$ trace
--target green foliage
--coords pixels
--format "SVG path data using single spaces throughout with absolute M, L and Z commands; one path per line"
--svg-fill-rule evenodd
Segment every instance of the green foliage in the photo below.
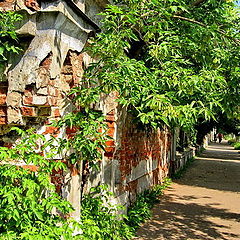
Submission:
M 236 142 L 234 145 L 234 149 L 236 150 L 240 150 L 240 142 Z
M 109 201 L 109 197 L 111 197 L 112 193 L 108 191 L 108 187 L 106 185 L 102 185 L 91 189 L 90 193 L 84 195 L 82 202 L 81 219 L 81 223 L 77 225 L 82 229 L 83 234 L 79 236 L 81 240 L 82 239 L 87 240 L 91 239 L 96 240 L 112 240 L 131 239 L 133 236 L 133 229 L 126 224 L 124 220 L 126 216 L 117 212 L 123 208 L 112 205 Z
M 166 178 L 163 184 L 154 186 L 152 189 L 144 191 L 144 192 L 138 195 L 136 200 L 133 205 L 128 208 L 127 216 L 123 214 L 119 214 L 119 210 L 123 210 L 123 207 L 121 206 L 112 205 L 108 199 L 112 197 L 112 193 L 108 191 L 108 187 L 105 185 L 101 185 L 97 187 L 91 189 L 90 193 L 85 195 L 83 199 L 82 204 L 81 220 L 80 224 L 75 223 L 76 227 L 80 228 L 83 233 L 79 235 L 80 239 L 89 240 L 87 239 L 100 240 L 111 240 L 132 239 L 136 230 L 140 225 L 143 222 L 151 217 L 151 209 L 155 203 L 159 201 L 159 196 L 163 194 L 163 190 L 167 188 L 171 184 L 171 180 L 168 178 Z
M 61 120 L 56 123 L 55 126 L 60 127 L 68 127 L 71 129 L 75 129 L 76 133 L 72 137 L 68 139 L 58 139 L 59 145 L 58 151 L 68 153 L 69 150 L 74 149 L 75 151 L 70 156 L 66 156 L 71 164 L 75 164 L 79 160 L 88 162 L 90 167 L 98 168 L 98 163 L 102 158 L 102 150 L 104 150 L 105 143 L 108 138 L 105 133 L 106 127 L 103 122 L 104 118 L 101 112 L 90 109 L 84 108 L 86 109 L 76 113 L 71 113 L 67 115 Z
M 15 31 L 15 26 L 16 22 L 22 19 L 21 15 L 12 11 L 9 11 L 5 12 L 0 12 L 0 64 L 7 60 L 7 56 L 8 52 L 19 53 L 20 49 L 17 45 L 17 35 Z
M 233 147 L 236 142 L 236 139 L 229 139 L 228 142 L 228 144 L 232 145 Z
M 238 91 L 239 81 L 238 66 L 240 58 L 239 53 L 239 18 L 236 7 L 232 1 L 205 1 L 201 4 L 192 5 L 186 0 L 165 1 L 161 0 L 154 0 L 148 1 L 141 0 L 137 1 L 116 1 L 120 5 L 109 5 L 106 11 L 102 14 L 104 18 L 101 33 L 93 41 L 89 49 L 92 55 L 100 59 L 97 63 L 92 64 L 88 70 L 83 86 L 92 86 L 87 88 L 82 88 L 76 91 L 82 104 L 93 102 L 99 99 L 101 94 L 115 90 L 119 92 L 119 103 L 127 108 L 139 122 L 156 127 L 165 124 L 169 126 L 181 126 L 186 129 L 192 128 L 199 119 L 209 120 L 215 119 L 219 112 L 225 111 L 230 115 L 234 112 L 239 112 L 238 108 L 239 96 Z
M 135 202 L 128 208 L 127 219 L 127 224 L 136 230 L 140 225 L 142 223 L 147 219 L 151 218 L 151 209 L 155 203 L 159 202 L 159 196 L 163 194 L 163 190 L 167 188 L 171 183 L 171 179 L 167 178 L 166 177 L 162 185 L 155 185 L 152 189 L 146 190 L 142 193 L 138 195 Z
M 55 187 L 50 181 L 50 175 L 53 169 L 57 170 L 66 168 L 64 164 L 56 161 L 52 161 L 52 157 L 56 152 L 53 141 L 47 141 L 43 135 L 38 135 L 31 129 L 26 132 L 17 128 L 12 129 L 17 131 L 21 137 L 15 146 L 11 149 L 3 147 L 0 148 L 0 233 L 0 239 L 7 240 L 11 240 L 22 239 L 26 240 L 45 239 L 59 240 L 60 238 L 67 239 L 71 239 L 72 231 L 67 221 L 63 216 L 70 213 L 73 209 L 69 203 L 61 198 L 55 191 Z M 38 168 L 37 171 L 31 171 L 23 168 L 18 164 L 22 165 L 27 164 L 33 164 Z

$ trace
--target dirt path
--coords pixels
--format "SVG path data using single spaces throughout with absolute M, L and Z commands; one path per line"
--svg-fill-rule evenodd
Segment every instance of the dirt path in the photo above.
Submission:
M 173 183 L 170 188 L 166 191 L 160 203 L 156 205 L 153 211 L 153 219 L 144 224 L 138 232 L 137 240 L 148 240 L 152 239 L 163 240 L 180 240 L 201 239 L 210 240 L 214 239 L 235 240 L 240 240 L 240 154 L 224 142 L 220 144 L 216 143 L 210 145 L 206 151 L 194 162 L 181 179 Z

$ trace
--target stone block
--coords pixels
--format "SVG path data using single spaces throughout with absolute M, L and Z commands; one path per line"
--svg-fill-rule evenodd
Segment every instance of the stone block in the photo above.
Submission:
M 14 108 L 8 107 L 7 111 L 8 119 L 8 124 L 21 124 L 19 125 L 23 124 L 21 112 L 19 108 Z
M 7 94 L 7 97 L 6 102 L 8 106 L 15 107 L 19 107 L 21 103 L 22 96 L 23 95 L 17 92 L 11 92 Z
M 157 160 L 153 160 L 153 161 L 150 159 L 147 160 L 144 160 L 140 161 L 138 165 L 136 167 L 132 168 L 131 172 L 127 177 L 127 182 L 133 181 L 142 177 L 145 175 L 150 173 L 156 169 L 157 169 L 158 165 L 156 164 L 158 164 Z
M 44 67 L 40 67 L 37 71 L 36 85 L 37 89 L 45 87 L 47 87 L 49 82 L 49 72 Z M 54 81 L 55 80 L 51 81 L 54 82 Z
M 47 102 L 47 97 L 45 96 L 38 96 L 34 95 L 33 97 L 32 104 L 36 106 L 42 106 L 47 105 L 48 101 Z
M 48 94 L 48 88 L 46 87 L 42 87 L 44 88 L 39 88 L 39 90 L 37 92 L 38 95 L 42 95 L 47 96 Z
M 149 189 L 153 184 L 153 180 L 151 175 L 149 174 L 146 175 L 138 179 L 138 183 L 137 192 L 140 193 L 147 189 Z

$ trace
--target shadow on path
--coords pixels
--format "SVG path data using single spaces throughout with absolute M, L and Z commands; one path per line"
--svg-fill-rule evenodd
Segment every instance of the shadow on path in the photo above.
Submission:
M 240 192 L 240 156 L 239 151 L 235 150 L 225 142 L 221 144 L 215 143 L 211 143 L 207 149 L 201 155 L 201 156 L 196 158 L 196 160 L 186 173 L 184 177 L 176 182 L 179 184 L 194 186 L 204 187 L 210 189 L 222 190 L 227 191 Z
M 153 218 L 145 224 L 139 230 L 137 239 L 142 240 L 159 239 L 176 240 L 199 239 L 214 240 L 212 239 L 235 240 L 240 240 L 240 158 L 239 153 L 225 143 L 221 144 L 215 143 L 210 145 L 204 153 L 199 156 L 181 179 L 172 184 L 171 188 L 168 189 L 158 205 L 153 209 Z

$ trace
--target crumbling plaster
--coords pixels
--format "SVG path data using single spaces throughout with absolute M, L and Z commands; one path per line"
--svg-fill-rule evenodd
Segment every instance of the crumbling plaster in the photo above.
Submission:
M 25 52 L 19 63 L 14 68 L 9 71 L 8 76 L 9 86 L 8 91 L 12 92 L 13 91 L 24 92 L 26 85 L 38 82 L 38 71 L 40 63 L 50 53 L 52 53 L 52 62 L 50 68 L 50 76 L 53 80 L 60 74 L 64 61 L 69 50 L 81 52 L 87 40 L 89 33 L 94 30 L 91 26 L 87 24 L 80 18 L 74 14 L 64 1 L 57 4 L 51 5 L 46 5 L 41 11 L 31 12 L 28 10 L 22 9 L 24 18 L 21 22 L 17 31 L 19 35 L 29 36 L 34 36 L 28 48 Z

